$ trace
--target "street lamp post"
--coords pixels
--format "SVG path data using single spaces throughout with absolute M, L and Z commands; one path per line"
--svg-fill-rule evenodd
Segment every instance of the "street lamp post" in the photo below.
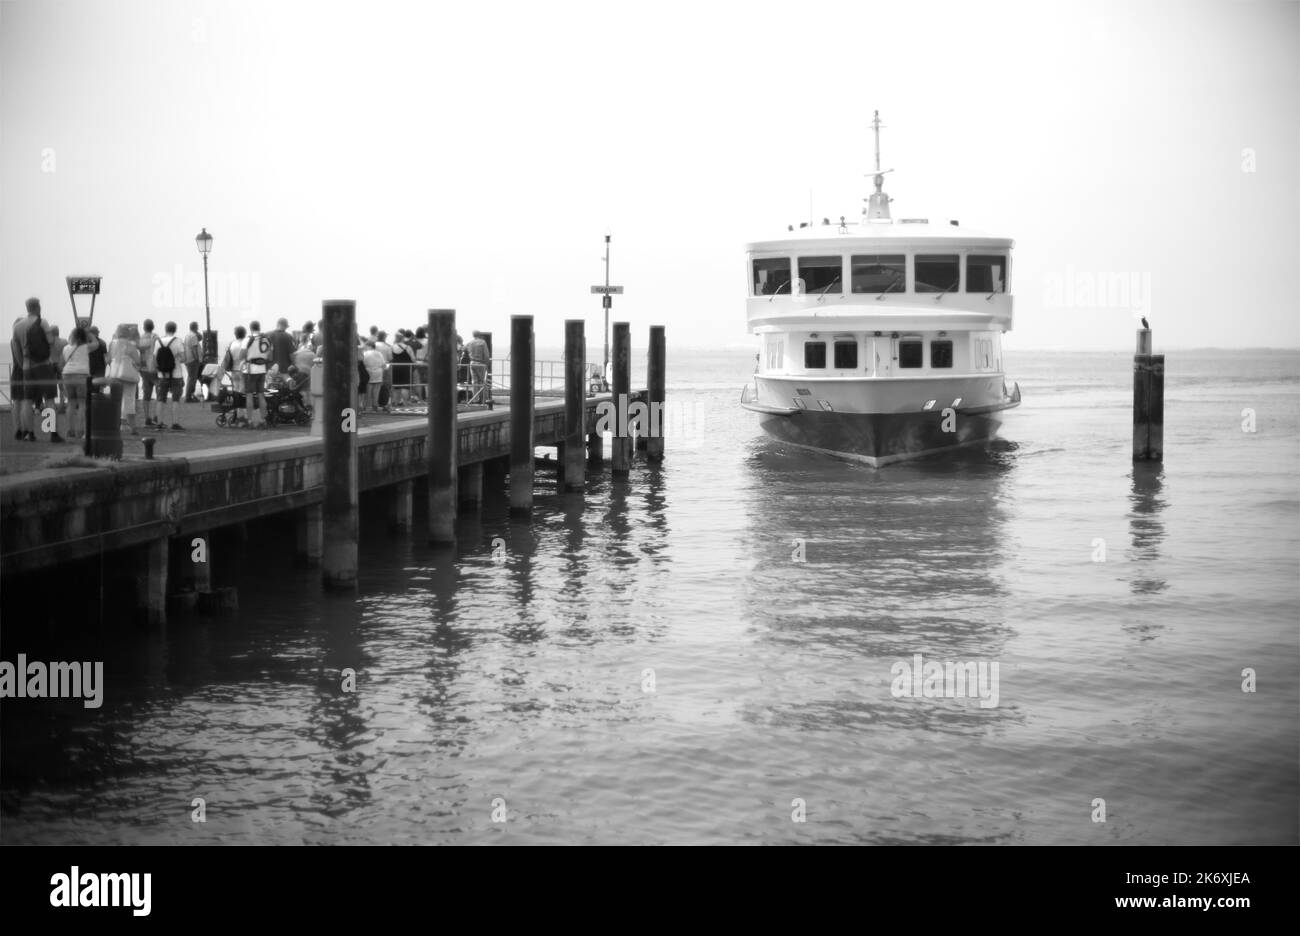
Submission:
M 206 327 L 203 338 L 203 357 L 204 363 L 215 363 L 217 359 L 217 334 L 211 328 L 210 308 L 208 294 L 208 255 L 212 248 L 213 238 L 204 227 L 195 239 L 197 247 L 203 258 Z

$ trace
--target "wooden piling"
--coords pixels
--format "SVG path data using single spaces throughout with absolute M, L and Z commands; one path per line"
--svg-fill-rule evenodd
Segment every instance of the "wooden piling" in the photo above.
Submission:
M 565 414 L 562 469 L 563 485 L 566 491 L 583 491 L 585 487 L 585 467 L 586 455 L 584 445 L 586 382 L 585 375 L 585 322 L 580 319 L 568 319 L 565 326 Z
M 321 504 L 314 504 L 299 510 L 296 518 L 297 546 L 297 561 L 302 565 L 315 568 L 321 564 L 323 552 L 323 513 Z
M 1151 336 L 1150 329 L 1140 329 L 1137 338 L 1137 352 L 1134 357 L 1133 461 L 1163 461 L 1163 411 L 1164 355 L 1151 354 Z
M 615 322 L 613 326 L 613 415 L 612 462 L 611 468 L 613 476 L 627 476 L 630 472 L 633 450 L 633 440 L 629 432 L 627 413 L 630 405 L 630 370 L 631 352 L 630 327 L 628 322 Z
M 186 546 L 192 570 L 192 578 L 195 591 L 199 593 L 208 593 L 212 591 L 213 584 L 212 575 L 212 566 L 213 538 L 210 532 L 205 532 L 190 538 Z M 196 539 L 202 541 L 201 561 L 195 560 L 195 552 L 200 548 L 193 544 Z
M 357 587 L 359 522 L 357 440 L 356 302 L 352 300 L 327 300 L 323 304 L 325 338 L 323 349 L 323 465 L 324 473 L 322 582 L 328 589 L 351 589 Z
M 533 391 L 534 373 L 533 317 L 529 315 L 513 315 L 512 320 L 511 350 L 510 423 L 511 452 L 510 459 L 510 509 L 513 514 L 530 515 L 533 502 L 533 457 L 534 401 Z
M 651 326 L 649 338 L 648 371 L 648 388 L 649 425 L 646 429 L 646 456 L 648 461 L 656 462 L 662 460 L 664 455 L 663 414 L 666 395 L 666 350 L 664 326 Z
M 455 352 L 455 311 L 434 309 L 428 311 L 428 417 L 429 435 L 426 447 L 428 458 L 428 539 L 432 545 L 449 545 L 455 543 L 455 522 L 457 514 L 457 369 L 459 365 Z
M 459 470 L 458 487 L 458 502 L 461 507 L 469 507 L 475 510 L 479 509 L 482 503 L 483 497 L 484 466 L 482 462 L 461 466 Z
M 143 577 L 143 603 L 146 617 L 149 625 L 165 625 L 166 619 L 170 549 L 169 539 L 165 536 L 156 538 L 143 546 L 145 565 L 145 573 Z
M 389 492 L 389 527 L 391 531 L 402 533 L 408 532 L 412 529 L 413 515 L 413 504 L 414 482 L 410 479 L 393 484 Z

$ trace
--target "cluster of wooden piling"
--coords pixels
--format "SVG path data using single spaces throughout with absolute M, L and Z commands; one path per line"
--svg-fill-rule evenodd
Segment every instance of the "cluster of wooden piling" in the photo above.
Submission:
M 321 516 L 323 582 L 327 588 L 348 589 L 357 586 L 359 510 L 356 444 L 356 310 L 354 300 L 324 302 L 323 393 L 324 495 Z M 454 310 L 434 310 L 428 312 L 428 539 L 432 545 L 454 545 L 456 516 L 461 505 L 475 507 L 481 502 L 485 464 L 459 466 Z M 514 315 L 511 327 L 509 501 L 512 515 L 529 517 L 533 506 L 534 472 L 534 403 L 535 339 L 532 315 Z M 587 380 L 585 322 L 572 318 L 565 323 L 565 428 L 559 454 L 559 488 L 567 493 L 584 490 L 588 468 L 603 463 L 603 440 L 599 431 L 590 431 L 584 443 Z M 631 341 L 629 323 L 614 322 L 613 403 L 626 411 L 630 394 Z M 662 407 L 665 399 L 665 339 L 663 326 L 651 327 L 647 404 Z M 612 441 L 612 474 L 625 478 L 631 469 L 634 441 L 625 420 L 619 420 Z M 662 431 L 647 440 L 647 460 L 663 459 Z M 394 496 L 410 498 L 409 489 Z

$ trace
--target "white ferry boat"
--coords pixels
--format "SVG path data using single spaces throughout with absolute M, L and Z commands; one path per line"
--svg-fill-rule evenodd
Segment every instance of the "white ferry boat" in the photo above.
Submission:
M 1008 391 L 1002 364 L 1001 335 L 1012 328 L 1013 304 L 1009 289 L 1012 240 L 965 228 L 956 221 L 892 217 L 879 157 L 879 113 L 872 119 L 876 143 L 874 185 L 859 222 L 803 223 L 777 238 L 747 244 L 749 289 L 747 312 L 750 329 L 760 343 L 755 375 L 742 394 L 741 406 L 758 414 L 764 431 L 782 441 L 878 466 L 988 440 L 998 432 L 1002 412 L 1021 403 L 1018 384 Z

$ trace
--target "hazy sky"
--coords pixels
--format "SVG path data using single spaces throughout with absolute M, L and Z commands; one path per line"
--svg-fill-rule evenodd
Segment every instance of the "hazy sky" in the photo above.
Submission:
M 588 287 L 603 280 L 603 234 L 612 232 L 612 280 L 627 287 L 613 317 L 632 321 L 634 354 L 643 354 L 649 324 L 666 324 L 669 347 L 746 345 L 744 243 L 776 234 L 812 214 L 856 217 L 869 187 L 871 111 L 880 109 L 894 217 L 941 216 L 1014 238 L 1015 325 L 1007 346 L 1131 349 L 1137 312 L 1150 316 L 1159 348 L 1300 345 L 1295 278 L 1300 251 L 1300 6 L 1292 2 L 1064 3 L 531 3 L 27 2 L 0 2 L 0 305 L 11 322 L 31 294 L 66 328 L 71 319 L 64 275 L 103 274 L 95 323 L 203 319 L 201 291 L 183 288 L 203 268 L 192 238 L 204 226 L 213 234 L 214 324 L 226 341 L 235 321 L 318 318 L 323 298 L 356 298 L 360 325 L 418 326 L 430 307 L 455 307 L 460 327 L 506 334 L 511 313 L 534 313 L 539 346 L 561 345 L 564 317 L 586 315 L 590 346 L 599 346 L 603 312 Z

